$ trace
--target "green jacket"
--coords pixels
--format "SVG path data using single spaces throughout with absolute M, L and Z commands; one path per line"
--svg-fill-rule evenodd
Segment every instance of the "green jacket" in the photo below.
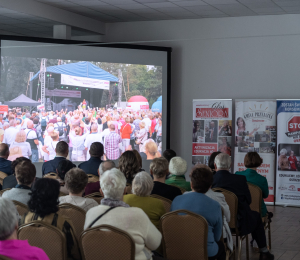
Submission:
M 265 198 L 267 198 L 269 195 L 268 183 L 266 178 L 258 173 L 254 170 L 250 169 L 246 169 L 245 171 L 237 172 L 234 174 L 240 175 L 244 175 L 249 183 L 251 183 L 259 187 L 262 191 L 262 195 L 263 199 Z M 262 199 L 261 212 L 262 216 L 264 217 L 267 213 L 267 209 L 265 204 L 263 200 Z
M 184 175 L 177 176 L 175 175 L 171 175 L 168 179 L 167 178 L 165 183 L 169 185 L 175 185 L 186 190 L 187 191 L 191 191 L 191 189 L 190 182 L 187 182 Z

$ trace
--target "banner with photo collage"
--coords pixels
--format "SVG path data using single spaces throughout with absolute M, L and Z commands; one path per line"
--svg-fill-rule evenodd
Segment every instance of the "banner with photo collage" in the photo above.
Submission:
M 276 192 L 276 204 L 300 205 L 300 100 L 277 100 L 277 116 L 278 128 L 277 143 L 278 147 L 277 151 Z
M 243 171 L 246 169 L 244 165 L 244 158 L 247 152 L 258 152 L 263 160 L 262 165 L 257 170 L 257 172 L 266 177 L 269 185 L 269 196 L 264 200 L 267 202 L 274 202 L 274 183 L 275 161 L 276 137 L 276 100 L 236 100 L 235 105 L 236 116 L 235 119 L 236 123 L 235 130 L 235 148 L 234 167 L 234 171 Z
M 193 100 L 193 131 L 192 140 L 193 144 L 192 157 L 192 165 L 200 164 L 204 164 L 208 165 L 210 155 L 214 152 L 219 151 L 229 154 L 231 157 L 232 119 L 232 99 L 205 99 L 201 100 L 197 99 L 198 100 Z

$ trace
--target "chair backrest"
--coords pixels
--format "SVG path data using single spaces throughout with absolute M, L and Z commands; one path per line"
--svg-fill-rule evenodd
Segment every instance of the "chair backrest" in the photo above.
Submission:
M 0 172 L 0 184 L 3 185 L 3 182 L 4 178 L 8 176 L 7 174 L 1 171 Z
M 238 204 L 238 200 L 235 194 L 225 189 L 221 188 L 213 188 L 212 190 L 216 192 L 220 192 L 223 194 L 228 205 L 230 210 L 230 218 L 229 227 L 237 230 L 237 218 Z
M 161 217 L 160 224 L 160 228 L 162 232 L 163 238 L 163 244 L 164 258 L 171 260 L 183 260 L 208 259 L 207 250 L 208 224 L 205 218 L 199 215 L 186 210 L 178 210 L 171 212 L 167 213 Z
M 260 213 L 261 214 L 262 195 L 262 191 L 258 186 L 248 182 L 248 187 L 250 191 L 251 197 L 251 202 L 250 207 L 252 211 L 256 211 Z
M 0 194 L 2 197 L 2 194 L 6 191 L 12 189 L 10 188 L 6 188 L 8 189 L 0 190 Z
M 21 225 L 18 229 L 18 239 L 23 240 L 28 240 L 28 243 L 32 246 L 38 247 L 44 250 L 47 255 L 49 259 L 62 260 L 67 260 L 67 254 L 66 239 L 64 233 L 56 227 L 53 226 L 42 221 L 33 221 L 29 223 Z
M 13 200 L 14 205 L 15 205 L 18 212 L 20 216 L 22 216 L 29 211 L 29 210 L 28 206 L 18 201 Z
M 99 205 L 100 203 L 100 202 L 103 198 L 103 197 L 100 192 L 97 192 L 89 194 L 83 197 L 87 198 L 91 198 L 95 200 Z
M 57 173 L 53 172 L 51 172 L 46 174 L 42 177 L 45 178 L 57 179 L 58 176 Z
M 88 178 L 88 183 L 95 182 L 99 182 L 99 176 L 96 176 L 92 174 L 87 174 Z
M 172 201 L 168 199 L 158 195 L 154 194 L 153 194 L 149 196 L 155 198 L 156 198 L 161 200 L 164 206 L 166 213 L 169 212 L 170 212 Z
M 8 256 L 0 255 L 0 260 L 11 260 L 13 259 L 6 257 Z
M 82 232 L 80 239 L 80 243 L 81 254 L 84 260 L 107 259 L 130 260 L 135 260 L 135 243 L 133 239 L 127 232 L 112 226 L 106 225 L 100 225 L 100 226 L 89 228 Z
M 185 189 L 173 184 L 169 184 L 169 185 L 179 188 L 181 190 L 182 194 L 186 192 L 186 190 Z
M 59 214 L 63 215 L 71 219 L 75 230 L 74 230 L 77 240 L 79 240 L 81 234 L 84 228 L 85 219 L 86 213 L 83 209 L 72 204 L 66 203 L 64 203 L 59 205 Z

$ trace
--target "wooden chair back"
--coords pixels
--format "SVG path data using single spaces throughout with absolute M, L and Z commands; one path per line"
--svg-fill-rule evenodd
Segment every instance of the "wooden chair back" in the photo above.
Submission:
M 57 179 L 58 176 L 57 173 L 53 172 L 51 172 L 46 174 L 42 177 L 45 178 Z
M 29 210 L 28 206 L 18 201 L 13 200 L 14 205 L 15 205 L 18 212 L 20 216 L 22 216 L 26 214 Z
M 100 192 L 97 192 L 89 194 L 83 197 L 87 198 L 91 198 L 95 200 L 95 202 L 96 200 L 99 205 L 100 203 L 103 198 L 103 197 Z
M 0 194 L 2 197 L 2 194 L 6 191 L 12 189 L 10 188 L 6 188 L 8 189 L 0 190 Z
M 5 179 L 8 175 L 5 173 L 1 171 L 0 172 L 0 184 L 3 185 L 3 183 L 4 177 Z
M 178 210 L 176 211 L 167 213 L 163 215 L 160 221 L 160 228 L 162 232 L 163 238 L 163 243 L 164 258 L 171 260 L 183 260 L 208 259 L 207 250 L 208 224 L 205 218 L 199 215 L 186 210 Z
M 87 174 L 88 178 L 88 183 L 95 182 L 99 182 L 99 176 L 96 176 L 92 174 Z
M 53 226 L 42 221 L 33 221 L 26 224 L 21 225 L 18 229 L 18 239 L 23 240 L 28 240 L 28 243 L 32 246 L 38 247 L 44 250 L 47 255 L 49 259 L 62 260 L 67 260 L 67 250 L 66 239 L 64 233 L 56 227 Z
M 250 191 L 251 197 L 251 202 L 250 207 L 252 211 L 255 211 L 260 213 L 261 214 L 262 195 L 262 191 L 258 186 L 248 182 L 248 187 Z
M 182 194 L 186 192 L 186 190 L 185 189 L 173 184 L 169 184 L 169 185 L 179 188 L 181 190 Z
M 81 254 L 84 260 L 107 259 L 130 260 L 135 260 L 135 243 L 132 237 L 125 231 L 112 226 L 106 225 L 100 225 L 100 226 L 89 228 L 82 232 L 80 239 L 80 244 Z
M 75 230 L 74 231 L 76 237 L 79 242 L 80 235 L 82 232 L 84 228 L 85 219 L 86 213 L 83 209 L 72 204 L 66 203 L 64 203 L 59 205 L 59 211 L 58 213 L 71 219 L 72 222 Z

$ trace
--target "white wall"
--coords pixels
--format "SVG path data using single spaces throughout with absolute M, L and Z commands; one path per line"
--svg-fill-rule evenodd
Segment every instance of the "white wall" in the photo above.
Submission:
M 248 98 L 300 98 L 300 15 L 279 15 L 275 16 L 264 16 L 229 18 L 216 18 L 193 20 L 143 22 L 135 22 L 107 24 L 105 42 L 123 42 L 172 47 L 172 83 L 171 106 L 171 146 L 178 154 L 186 159 L 191 167 L 192 145 L 192 99 L 207 98 L 230 98 L 235 99 Z

